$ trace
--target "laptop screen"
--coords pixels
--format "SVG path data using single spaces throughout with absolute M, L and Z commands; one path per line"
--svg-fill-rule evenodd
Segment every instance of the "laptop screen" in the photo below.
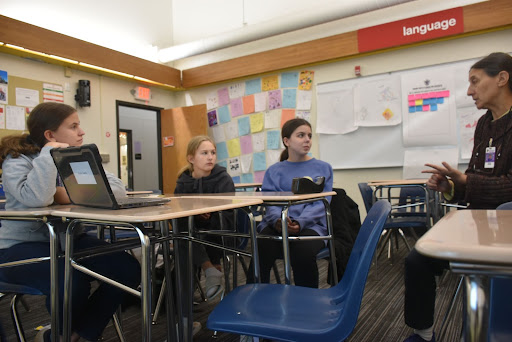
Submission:
M 101 158 L 96 145 L 92 144 L 88 144 L 77 147 L 73 147 L 52 149 L 51 153 L 70 199 L 73 204 L 106 208 L 114 208 L 114 196 L 109 185 L 101 163 Z

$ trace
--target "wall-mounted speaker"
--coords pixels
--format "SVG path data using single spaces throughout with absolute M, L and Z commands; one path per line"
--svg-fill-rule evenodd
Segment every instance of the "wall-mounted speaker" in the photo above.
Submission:
M 75 96 L 75 100 L 76 100 L 80 107 L 87 107 L 91 106 L 90 93 L 90 81 L 88 80 L 79 80 L 78 85 L 77 92 Z

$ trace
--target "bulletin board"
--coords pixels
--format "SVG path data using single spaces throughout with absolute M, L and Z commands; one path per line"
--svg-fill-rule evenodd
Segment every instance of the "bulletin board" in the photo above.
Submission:
M 459 163 L 467 163 L 471 154 L 473 133 L 476 122 L 481 115 L 485 114 L 485 110 L 477 110 L 471 98 L 466 95 L 468 85 L 467 76 L 470 67 L 477 59 L 420 68 L 354 79 L 318 84 L 316 89 L 317 101 L 317 129 L 322 130 L 322 121 L 325 127 L 322 132 L 318 132 L 320 159 L 330 163 L 334 169 L 397 167 L 403 166 L 405 152 L 411 149 L 456 146 L 460 150 Z M 365 111 L 371 107 L 381 118 L 385 116 L 385 112 L 389 103 L 379 109 L 373 109 L 379 104 L 380 98 L 384 92 L 374 94 L 370 86 L 376 82 L 381 82 L 381 90 L 385 88 L 387 97 L 392 89 L 393 98 L 400 103 L 399 109 L 395 107 L 393 111 L 395 122 L 390 123 L 364 125 L 360 117 L 373 115 Z M 428 93 L 424 91 L 420 96 L 425 96 L 418 103 L 413 93 L 422 86 L 427 89 L 435 84 L 435 73 L 448 80 L 443 91 L 430 91 L 436 99 L 427 99 Z M 420 139 L 423 132 L 430 134 L 444 130 L 449 123 L 451 130 L 446 132 L 445 136 L 434 136 L 429 139 Z M 398 88 L 384 87 L 386 80 L 392 79 L 400 81 Z M 429 114 L 433 118 L 438 115 L 437 119 L 421 121 L 416 119 Z M 340 125 L 347 126 L 342 134 L 332 127 Z M 331 114 L 339 107 L 339 116 L 345 116 L 345 121 Z M 439 116 L 442 110 L 452 108 L 446 116 Z M 332 111 L 326 116 L 320 112 L 326 109 Z M 421 86 L 415 87 L 414 80 Z M 336 101 L 341 103 L 335 108 Z M 402 119 L 396 120 L 399 114 Z M 410 128 L 416 125 L 416 130 Z
M 282 125 L 291 118 L 300 117 L 310 121 L 311 114 L 312 86 L 314 78 L 314 71 L 300 71 L 288 72 L 260 77 L 236 83 L 221 87 L 208 94 L 206 100 L 209 129 L 209 134 L 215 140 L 217 148 L 217 164 L 224 166 L 232 177 L 235 183 L 243 183 L 262 182 L 265 171 L 269 166 L 279 161 L 280 155 L 284 147 L 281 140 L 280 133 Z
M 1 113 L 0 124 L 0 138 L 9 135 L 23 133 L 26 129 L 26 119 L 34 106 L 44 101 L 48 101 L 63 102 L 63 93 L 61 85 L 39 81 L 10 75 L 5 71 L 0 71 L 2 81 L 0 88 L 5 94 L 5 101 L 0 101 L 0 109 Z

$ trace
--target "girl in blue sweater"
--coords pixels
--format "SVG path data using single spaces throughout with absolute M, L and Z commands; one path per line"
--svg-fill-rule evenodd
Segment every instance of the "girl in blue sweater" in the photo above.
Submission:
M 281 155 L 281 161 L 269 167 L 265 174 L 262 186 L 262 191 L 291 191 L 292 181 L 294 177 L 310 177 L 314 179 L 321 176 L 325 177 L 325 184 L 324 191 L 332 191 L 333 175 L 332 167 L 327 163 L 308 156 L 312 143 L 312 131 L 310 123 L 303 119 L 296 118 L 288 121 L 283 125 L 281 134 L 283 143 L 285 147 Z M 295 285 L 318 288 L 318 270 L 316 260 L 317 253 L 325 247 L 325 241 L 321 240 L 290 242 L 290 255 Z M 324 206 L 320 200 L 312 203 L 294 205 L 289 208 L 287 227 L 290 236 L 327 236 L 327 226 Z M 275 260 L 282 256 L 282 243 L 278 241 L 258 239 L 260 260 L 261 282 L 270 282 L 270 272 Z M 282 223 L 281 218 L 281 207 L 267 207 L 263 220 L 258 226 L 258 231 L 263 234 L 281 236 Z

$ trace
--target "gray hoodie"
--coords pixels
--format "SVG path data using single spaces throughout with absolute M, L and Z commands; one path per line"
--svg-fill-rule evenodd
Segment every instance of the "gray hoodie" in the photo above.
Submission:
M 43 147 L 39 154 L 31 155 L 21 155 L 17 158 L 7 156 L 2 165 L 2 178 L 6 199 L 5 210 L 45 207 L 53 204 L 57 183 L 57 170 L 50 154 L 51 146 Z M 38 222 L 20 221 L 10 221 L 2 220 L 0 230 L 0 249 L 8 248 L 21 242 L 38 241 L 49 241 L 49 234 L 46 225 Z M 106 171 L 107 177 L 114 193 L 116 196 L 126 196 L 125 187 L 121 180 Z

